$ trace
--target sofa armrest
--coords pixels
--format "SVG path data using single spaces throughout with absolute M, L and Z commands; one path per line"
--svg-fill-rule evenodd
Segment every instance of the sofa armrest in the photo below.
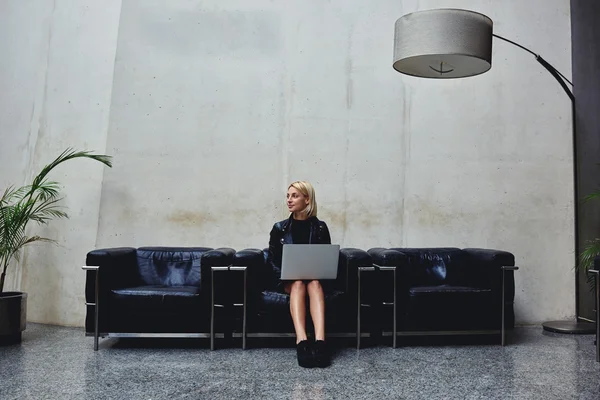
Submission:
M 408 288 L 412 286 L 415 280 L 414 273 L 411 269 L 411 264 L 409 256 L 402 252 L 397 250 L 382 248 L 373 248 L 368 250 L 373 260 L 373 265 L 377 267 L 396 267 L 395 270 L 390 270 L 380 269 L 378 275 L 378 282 L 373 295 L 377 302 L 384 303 L 389 303 L 394 301 L 394 285 L 396 289 L 397 312 L 401 312 L 408 297 Z M 395 275 L 395 286 L 393 279 Z
M 136 280 L 137 274 L 136 248 L 124 247 L 121 248 L 110 248 L 93 250 L 88 253 L 86 257 L 86 265 L 91 268 L 83 268 L 86 272 L 85 297 L 87 306 L 87 311 L 85 324 L 87 333 L 94 332 L 95 323 L 94 318 L 95 313 L 93 304 L 96 304 L 96 279 L 98 279 L 98 302 L 101 311 L 99 315 L 98 328 L 100 332 L 106 331 L 108 314 L 104 312 L 108 304 L 109 293 L 111 289 L 126 287 Z M 97 269 L 90 267 L 98 267 Z
M 248 248 L 236 252 L 233 257 L 232 266 L 247 266 L 249 273 L 253 275 L 256 285 L 262 287 L 266 287 L 271 282 L 264 282 L 262 278 L 267 279 L 271 277 L 266 275 L 268 272 L 265 264 L 264 251 L 256 248 Z
M 489 249 L 475 248 L 467 248 L 463 249 L 469 256 L 472 262 L 472 263 L 476 263 L 482 266 L 495 266 L 499 267 L 506 266 L 515 266 L 515 258 L 513 254 L 505 251 Z
M 502 268 L 505 267 L 515 267 L 515 258 L 513 254 L 509 252 L 499 250 L 476 248 L 463 249 L 469 256 L 472 275 L 471 282 L 474 286 L 490 287 L 495 294 L 498 302 L 501 297 L 503 275 L 504 273 L 504 293 L 505 303 L 513 303 L 515 294 L 514 268 Z
M 235 266 L 246 266 L 248 269 L 248 286 L 254 290 L 261 291 L 270 286 L 272 276 L 269 272 L 265 262 L 263 250 L 255 248 L 248 248 L 236 252 L 233 258 L 232 265 Z
M 201 266 L 205 266 L 209 268 L 213 266 L 227 266 L 231 265 L 235 251 L 234 249 L 230 248 L 223 247 L 207 251 L 201 255 Z
M 229 278 L 228 286 L 231 290 L 229 296 L 234 301 L 239 302 L 239 297 L 246 291 L 247 295 L 246 300 L 249 310 L 255 311 L 257 305 L 260 298 L 260 293 L 264 290 L 271 287 L 272 279 L 272 275 L 267 267 L 263 250 L 255 248 L 248 248 L 236 252 L 233 258 L 232 265 L 235 266 L 247 267 L 245 287 L 244 286 L 244 276 L 241 274 L 229 274 Z
M 335 284 L 336 289 L 344 292 L 354 297 L 357 293 L 358 284 L 357 281 L 358 267 L 372 266 L 372 258 L 366 251 L 356 248 L 342 248 L 340 250 L 338 266 L 338 275 Z
M 368 250 L 368 254 L 372 257 L 373 264 L 383 266 L 393 266 L 402 267 L 408 264 L 408 257 L 404 253 L 394 250 L 383 248 L 372 248 Z
M 409 257 L 405 254 L 397 250 L 382 248 L 372 248 L 367 251 L 372 258 L 374 266 L 396 266 L 396 276 L 398 281 L 401 281 L 408 286 L 411 279 L 410 262 Z
M 235 249 L 223 247 L 207 251 L 201 255 L 200 261 L 201 275 L 200 286 L 201 284 L 201 291 L 205 297 L 211 292 L 212 274 L 211 267 L 229 266 L 232 265 L 233 258 L 235 253 Z M 215 290 L 220 293 L 223 293 L 225 288 L 221 287 L 226 283 L 220 279 L 214 282 Z
M 125 287 L 134 281 L 136 277 L 136 248 L 124 247 L 122 248 L 111 248 L 94 250 L 89 252 L 86 257 L 86 266 L 99 266 L 98 273 L 100 277 L 99 287 L 101 293 L 111 289 Z M 96 272 L 93 270 L 86 270 L 86 285 L 85 292 L 86 302 L 95 302 L 95 288 Z

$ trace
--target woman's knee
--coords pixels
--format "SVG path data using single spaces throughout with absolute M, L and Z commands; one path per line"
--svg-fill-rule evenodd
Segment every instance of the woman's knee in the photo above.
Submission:
M 304 282 L 300 280 L 299 280 L 292 282 L 290 285 L 290 291 L 304 291 L 306 288 L 306 286 Z
M 321 290 L 322 292 L 322 286 L 319 280 L 313 280 L 309 282 L 307 286 L 310 291 L 315 290 Z

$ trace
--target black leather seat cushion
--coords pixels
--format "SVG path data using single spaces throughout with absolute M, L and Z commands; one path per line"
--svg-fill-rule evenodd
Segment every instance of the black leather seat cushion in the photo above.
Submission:
M 269 314 L 290 313 L 290 296 L 287 294 L 274 291 L 263 291 L 260 297 L 260 301 L 258 307 L 260 314 Z M 327 291 L 325 292 L 326 312 L 332 312 L 338 308 L 343 303 L 344 293 L 336 290 Z
M 491 310 L 493 302 L 491 289 L 477 288 L 461 286 L 441 285 L 437 286 L 429 286 L 413 287 L 409 289 L 408 307 L 407 311 L 410 316 L 409 324 L 413 324 L 421 329 L 430 329 L 453 330 L 473 329 L 474 327 L 489 328 L 495 324 L 494 317 L 500 321 L 499 310 Z
M 111 306 L 132 311 L 132 310 L 151 312 L 174 312 L 183 311 L 191 307 L 199 306 L 200 298 L 200 288 L 195 286 L 173 286 L 150 285 L 143 286 L 111 290 Z
M 439 294 L 444 293 L 453 293 L 459 295 L 475 295 L 483 293 L 491 293 L 491 289 L 474 288 L 470 287 L 459 286 L 443 285 L 437 286 L 426 286 L 414 287 L 409 289 L 410 296 L 423 296 Z
M 257 316 L 249 321 L 249 330 L 263 332 L 282 332 L 289 333 L 294 332 L 294 328 L 291 317 L 290 310 L 290 295 L 280 292 L 267 290 L 262 292 L 259 297 Z M 326 325 L 328 328 L 328 332 L 335 331 L 335 327 L 339 327 L 339 323 L 338 319 L 344 319 L 344 308 L 347 302 L 345 294 L 341 291 L 334 290 L 330 291 L 325 291 L 326 313 Z M 307 327 L 309 330 L 313 329 L 309 311 L 309 304 L 307 301 Z

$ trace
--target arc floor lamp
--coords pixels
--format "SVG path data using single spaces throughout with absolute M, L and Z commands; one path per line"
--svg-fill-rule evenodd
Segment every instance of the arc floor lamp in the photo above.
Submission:
M 395 25 L 394 58 L 393 68 L 401 73 L 417 77 L 443 79 L 469 77 L 484 73 L 491 68 L 492 48 L 492 38 L 495 37 L 532 54 L 535 58 L 559 83 L 574 104 L 574 95 L 570 88 L 571 82 L 555 68 L 540 56 L 524 46 L 493 33 L 493 22 L 489 17 L 473 11 L 458 9 L 435 9 L 407 14 L 398 19 Z M 595 333 L 595 324 L 583 321 L 552 321 L 542 324 L 545 330 L 563 333 Z M 577 186 L 578 182 L 576 136 L 575 126 L 573 126 L 572 136 L 573 144 L 574 212 L 574 234 L 576 261 L 577 266 L 579 248 Z M 576 277 L 576 296 L 578 297 L 578 286 Z

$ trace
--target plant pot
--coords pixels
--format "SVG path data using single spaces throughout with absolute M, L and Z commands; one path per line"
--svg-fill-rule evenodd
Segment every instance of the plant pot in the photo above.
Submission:
M 21 342 L 21 336 L 26 327 L 27 293 L 19 292 L 2 292 L 0 295 L 0 345 L 16 344 Z

